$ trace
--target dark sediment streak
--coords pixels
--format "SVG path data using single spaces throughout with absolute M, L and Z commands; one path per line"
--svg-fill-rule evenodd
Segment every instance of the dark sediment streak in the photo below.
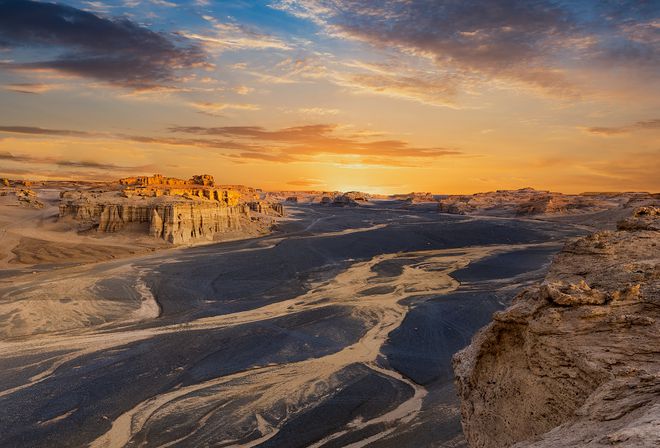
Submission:
M 549 223 L 512 220 L 484 220 L 440 215 L 425 211 L 378 209 L 301 208 L 302 221 L 282 225 L 281 232 L 265 238 L 190 248 L 166 254 L 155 254 L 132 261 L 162 308 L 161 317 L 137 323 L 108 325 L 100 332 L 109 339 L 132 330 L 138 339 L 107 348 L 91 349 L 76 357 L 66 358 L 76 352 L 56 345 L 40 352 L 3 358 L 0 362 L 3 389 L 26 385 L 21 389 L 0 396 L 0 445 L 44 447 L 83 446 L 108 431 L 122 414 L 152 399 L 172 395 L 160 414 L 152 415 L 132 436 L 131 445 L 155 446 L 180 439 L 179 446 L 238 444 L 261 439 L 262 446 L 305 446 L 329 436 L 326 446 L 339 446 L 383 434 L 397 424 L 396 431 L 373 441 L 372 446 L 424 446 L 461 438 L 449 363 L 452 353 L 466 345 L 475 330 L 488 321 L 492 312 L 504 306 L 516 291 L 510 284 L 527 280 L 524 273 L 541 269 L 556 246 L 521 248 L 517 245 L 553 242 L 577 233 L 571 228 Z M 397 279 L 413 268 L 438 277 L 472 247 L 504 245 L 486 258 L 453 273 L 456 279 L 466 283 L 452 294 L 436 295 L 404 290 L 400 307 L 408 312 L 398 328 L 392 329 L 377 366 L 360 363 L 350 364 L 329 376 L 300 386 L 311 389 L 293 405 L 290 396 L 277 397 L 276 386 L 297 380 L 299 372 L 278 380 L 277 375 L 323 365 L 304 362 L 324 359 L 351 346 L 377 325 L 378 314 L 369 308 L 370 301 L 397 291 Z M 276 311 L 281 315 L 256 321 L 202 325 L 205 318 L 238 315 L 302 297 L 352 268 L 380 256 L 386 256 L 368 271 L 375 277 L 355 292 L 351 306 L 333 303 L 332 290 Z M 98 296 L 119 305 L 136 300 L 123 275 L 113 270 L 125 262 L 115 261 L 75 272 L 77 276 L 93 275 L 102 279 L 95 283 Z M 410 422 L 380 421 L 376 418 L 411 400 L 414 389 L 397 374 L 425 387 L 421 408 Z M 34 376 L 46 371 L 59 357 L 66 360 L 50 374 L 32 384 Z M 249 408 L 269 392 L 276 395 L 260 409 Z M 9 298 L 19 289 L 9 285 L 0 287 L 0 297 Z M 252 381 L 258 383 L 241 397 L 229 395 Z M 46 285 L 36 282 L 20 288 L 43 289 Z M 374 423 L 350 426 L 356 419 L 367 422 L 376 417 Z M 273 380 L 259 389 L 258 381 Z M 250 415 L 241 415 L 242 409 L 252 409 Z M 73 330 L 62 335 L 78 338 Z M 442 257 L 432 251 L 447 249 Z M 315 371 L 303 371 L 312 379 Z

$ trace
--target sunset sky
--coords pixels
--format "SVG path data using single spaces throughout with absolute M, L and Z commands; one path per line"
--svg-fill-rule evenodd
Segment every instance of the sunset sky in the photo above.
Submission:
M 162 174 L 187 178 L 196 173 L 209 173 L 221 183 L 240 183 L 266 189 L 360 190 L 381 193 L 429 191 L 436 193 L 466 193 L 527 186 L 565 192 L 660 189 L 660 1 L 451 0 L 276 0 L 254 1 L 173 0 L 57 1 L 0 0 L 0 175 L 12 178 L 57 179 L 111 179 L 133 174 Z

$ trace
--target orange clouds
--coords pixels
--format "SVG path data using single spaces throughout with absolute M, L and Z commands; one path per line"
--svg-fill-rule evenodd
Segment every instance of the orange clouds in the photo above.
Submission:
M 367 133 L 353 132 L 349 135 L 342 134 L 338 126 L 329 124 L 317 124 L 270 130 L 256 126 L 211 127 L 183 126 L 170 127 L 169 131 L 174 134 L 194 135 L 196 137 L 165 136 L 148 136 L 100 133 L 60 129 L 50 129 L 31 126 L 0 126 L 0 133 L 39 136 L 111 139 L 158 145 L 213 149 L 223 156 L 239 162 L 250 160 L 285 163 L 310 161 L 319 156 L 343 156 L 334 163 L 392 166 L 414 166 L 421 163 L 422 158 L 427 160 L 441 157 L 461 155 L 460 151 L 451 148 L 414 146 L 403 140 L 391 139 L 374 139 Z
M 434 158 L 461 154 L 459 150 L 436 147 L 415 147 L 402 140 L 372 140 L 355 136 L 345 136 L 339 133 L 337 125 L 318 124 L 270 130 L 255 126 L 211 127 L 176 127 L 170 128 L 172 132 L 198 135 L 229 138 L 236 142 L 241 142 L 251 145 L 252 151 L 239 154 L 240 157 L 276 161 L 292 161 L 320 155 L 350 155 L 368 157 L 363 159 L 369 164 L 388 165 L 397 165 L 409 159 Z
M 639 121 L 628 125 L 608 127 L 590 127 L 585 129 L 587 132 L 598 135 L 605 136 L 610 136 L 624 134 L 637 131 L 651 130 L 660 131 L 660 119 L 650 119 L 652 120 Z

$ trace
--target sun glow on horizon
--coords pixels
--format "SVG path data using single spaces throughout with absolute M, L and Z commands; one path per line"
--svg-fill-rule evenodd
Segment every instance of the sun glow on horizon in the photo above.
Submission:
M 251 185 L 266 189 L 357 190 L 379 194 L 409 192 L 467 193 L 529 186 L 570 193 L 585 191 L 660 190 L 660 77 L 660 44 L 656 37 L 660 9 L 654 1 L 630 6 L 593 1 L 579 2 L 469 1 L 460 7 L 423 1 L 363 2 L 308 0 L 261 2 L 144 2 L 61 0 L 53 3 L 21 0 L 0 4 L 0 40 L 4 44 L 0 80 L 0 177 L 45 179 L 109 179 L 158 171 L 180 177 L 208 171 L 224 182 Z M 112 33 L 113 39 L 97 39 L 91 22 Z

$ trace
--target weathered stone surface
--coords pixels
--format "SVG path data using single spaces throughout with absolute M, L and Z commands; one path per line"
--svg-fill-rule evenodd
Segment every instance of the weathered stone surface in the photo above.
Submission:
M 252 201 L 247 203 L 247 206 L 253 211 L 264 215 L 279 216 L 284 216 L 284 210 L 282 204 L 278 203 L 274 203 L 263 201 Z
M 16 196 L 20 204 L 28 207 L 39 208 L 43 208 L 44 204 L 37 199 L 37 195 L 34 191 L 27 189 L 16 189 Z
M 171 243 L 180 244 L 202 239 L 210 240 L 218 233 L 241 230 L 245 220 L 249 220 L 249 209 L 246 205 L 230 207 L 214 203 L 178 203 L 176 204 L 166 204 L 154 207 L 151 212 L 151 219 L 149 229 L 149 233 L 153 236 L 161 238 Z
M 458 390 L 461 398 L 464 430 L 470 447 L 599 447 L 603 446 L 660 447 L 660 234 L 656 228 L 659 218 L 656 207 L 636 210 L 632 219 L 644 219 L 644 226 L 626 224 L 614 232 L 599 232 L 568 244 L 554 260 L 544 284 L 521 293 L 506 311 L 494 314 L 492 323 L 480 331 L 469 346 L 454 357 L 454 366 Z
M 658 219 L 658 215 L 660 215 L 660 208 L 653 206 L 645 206 L 637 209 L 632 216 L 617 223 L 617 228 L 620 230 L 660 230 L 660 219 Z

